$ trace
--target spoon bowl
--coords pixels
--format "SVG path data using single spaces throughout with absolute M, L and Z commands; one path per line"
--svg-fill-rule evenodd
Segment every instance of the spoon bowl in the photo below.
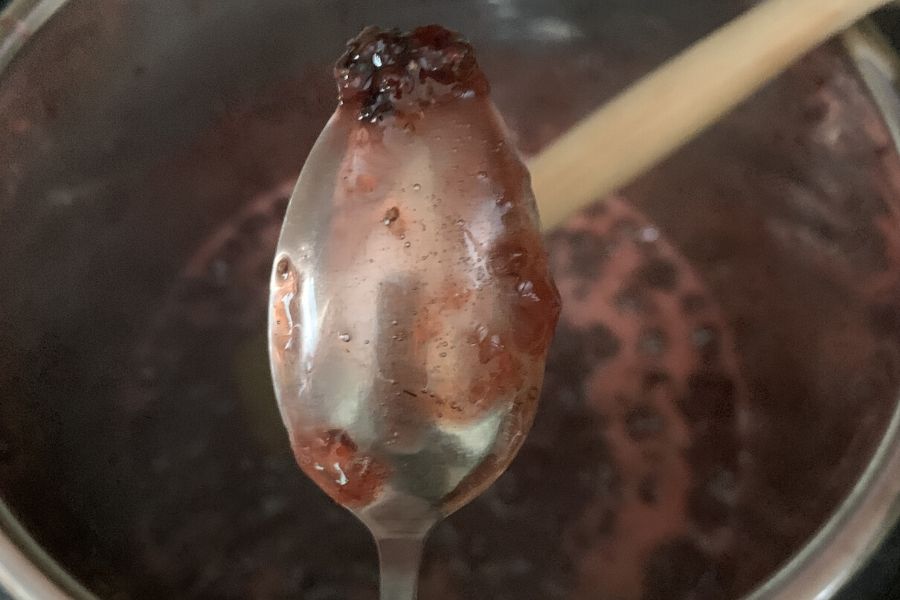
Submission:
M 473 48 L 456 34 L 434 25 L 405 33 L 367 28 L 353 41 L 335 69 L 342 101 L 310 152 L 288 206 L 275 258 L 269 305 L 269 351 L 277 398 L 298 464 L 331 497 L 354 512 L 369 527 L 380 547 L 383 599 L 410 598 L 422 539 L 435 522 L 473 499 L 506 469 L 532 425 L 543 377 L 546 354 L 559 312 L 559 295 L 550 277 L 529 177 L 488 94 L 488 86 L 475 61 Z

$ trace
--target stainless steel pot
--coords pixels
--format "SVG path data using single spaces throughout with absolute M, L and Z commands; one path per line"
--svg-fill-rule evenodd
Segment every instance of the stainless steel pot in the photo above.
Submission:
M 534 152 L 562 129 L 651 67 L 740 11 L 746 2 L 618 0 L 603 4 L 522 0 L 394 2 L 273 0 L 262 4 L 240 1 L 16 0 L 0 16 L 0 467 L 0 582 L 15 598 L 273 597 L 373 597 L 375 572 L 364 532 L 306 483 L 292 464 L 269 392 L 262 337 L 265 276 L 284 195 L 334 101 L 327 67 L 344 40 L 370 21 L 408 26 L 435 21 L 465 31 L 479 47 L 498 102 L 526 152 Z M 731 567 L 710 563 L 731 594 L 790 599 L 831 597 L 868 558 L 900 515 L 900 171 L 896 59 L 865 26 L 819 50 L 695 143 L 624 191 L 630 203 L 660 227 L 710 289 L 732 332 L 748 397 L 735 433 L 739 484 L 729 490 L 726 548 L 698 549 L 733 557 Z M 589 569 L 570 537 L 584 523 L 549 495 L 546 564 L 537 565 L 514 535 L 515 517 L 488 541 L 477 537 L 510 494 L 509 507 L 528 500 L 504 487 L 436 532 L 424 597 L 465 592 L 466 578 L 526 586 L 536 598 L 595 597 L 578 582 Z M 569 415 L 558 386 L 544 400 L 549 422 Z M 595 489 L 609 479 L 608 469 L 575 474 Z M 462 552 L 482 571 L 453 561 Z M 509 559 L 498 567 L 489 558 L 494 551 Z

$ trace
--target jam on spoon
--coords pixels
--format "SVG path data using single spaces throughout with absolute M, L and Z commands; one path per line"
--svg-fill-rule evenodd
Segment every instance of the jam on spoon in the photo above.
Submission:
M 380 551 L 383 600 L 413 599 L 423 539 L 437 521 L 473 499 L 502 473 L 517 451 L 532 423 L 543 375 L 545 358 L 560 309 L 559 294 L 551 280 L 529 177 L 489 96 L 489 86 L 477 63 L 472 46 L 455 33 L 433 24 L 408 33 L 369 27 L 353 40 L 335 68 L 341 102 L 312 149 L 290 200 L 276 254 L 270 294 L 269 350 L 277 397 L 298 464 L 329 496 L 355 513 L 370 528 Z

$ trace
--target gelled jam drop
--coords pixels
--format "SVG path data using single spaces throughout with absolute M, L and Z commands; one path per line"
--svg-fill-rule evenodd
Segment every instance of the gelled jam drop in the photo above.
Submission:
M 352 42 L 335 69 L 341 103 L 308 157 L 286 213 L 271 288 L 270 351 L 278 401 L 300 467 L 337 501 L 353 509 L 371 527 L 412 530 L 467 503 L 502 472 L 517 451 L 533 420 L 547 352 L 560 309 L 559 297 L 549 272 L 529 177 L 488 94 L 489 88 L 470 45 L 456 34 L 434 25 L 405 33 L 368 28 Z
M 437 25 L 418 28 L 409 33 L 369 27 L 348 43 L 347 51 L 334 68 L 342 105 L 352 105 L 357 119 L 374 123 L 389 115 L 411 115 L 420 113 L 431 104 L 476 95 L 487 95 L 489 88 L 486 79 L 478 66 L 472 46 L 457 34 Z M 398 123 L 402 130 L 415 131 L 404 122 Z

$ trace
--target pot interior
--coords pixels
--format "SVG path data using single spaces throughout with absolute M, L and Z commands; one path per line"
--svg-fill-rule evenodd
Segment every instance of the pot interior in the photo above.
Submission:
M 0 79 L 0 495 L 41 546 L 101 598 L 240 598 L 375 599 L 377 575 L 374 547 L 362 526 L 318 491 L 295 467 L 271 392 L 264 337 L 267 282 L 281 215 L 304 158 L 336 102 L 330 67 L 346 40 L 368 23 L 404 27 L 437 22 L 464 32 L 478 48 L 495 100 L 524 153 L 529 156 L 629 82 L 742 10 L 744 2 L 632 0 L 543 2 L 534 0 L 382 1 L 71 0 L 30 39 Z M 512 468 L 485 495 L 437 527 L 429 543 L 420 595 L 426 599 L 734 598 L 763 581 L 806 542 L 854 486 L 897 406 L 900 359 L 900 162 L 884 124 L 839 45 L 818 49 L 696 141 L 612 198 L 576 216 L 547 238 L 565 305 L 534 430 Z

